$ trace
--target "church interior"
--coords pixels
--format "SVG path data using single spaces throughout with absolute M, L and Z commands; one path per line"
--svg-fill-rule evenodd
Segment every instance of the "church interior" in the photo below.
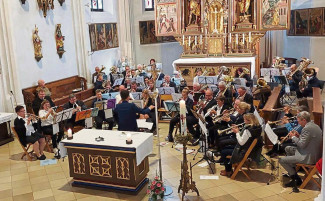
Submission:
M 0 8 L 0 201 L 53 200 L 57 201 L 80 200 L 134 200 L 242 201 L 259 200 L 296 201 L 311 200 L 320 201 L 325 200 L 325 182 L 322 178 L 324 167 L 325 141 L 324 132 L 325 70 L 321 70 L 325 62 L 325 0 L 1 0 Z

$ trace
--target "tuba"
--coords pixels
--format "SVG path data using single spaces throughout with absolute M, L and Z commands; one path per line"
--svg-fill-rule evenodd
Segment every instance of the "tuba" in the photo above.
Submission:
M 112 66 L 110 69 L 111 74 L 116 74 L 117 72 L 117 67 L 116 66 Z
M 307 77 L 309 77 L 314 76 L 316 72 L 314 68 L 307 68 L 303 71 L 304 73 L 303 77 L 302 75 L 302 79 L 299 83 L 299 88 L 301 92 L 303 88 L 307 87 L 308 83 Z
M 289 76 L 287 77 L 292 77 L 297 71 L 301 71 L 304 72 L 310 64 L 314 64 L 313 63 L 310 59 L 303 57 L 302 56 L 301 61 L 299 65 L 295 71 L 291 72 Z
M 246 74 L 249 75 L 250 74 L 250 70 L 246 68 L 243 68 L 243 72 L 239 75 L 239 78 L 243 78 Z
M 102 65 L 101 69 L 100 69 L 99 73 L 103 73 L 103 72 L 106 68 L 106 67 Z

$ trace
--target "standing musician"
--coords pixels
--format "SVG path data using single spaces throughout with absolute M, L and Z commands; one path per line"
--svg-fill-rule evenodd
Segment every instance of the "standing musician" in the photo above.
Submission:
M 235 133 L 237 143 L 235 147 L 226 147 L 221 150 L 221 157 L 219 161 L 224 161 L 225 170 L 222 170 L 220 173 L 221 176 L 226 176 L 230 177 L 233 173 L 232 168 L 232 164 L 239 163 L 244 157 L 247 151 L 251 145 L 254 139 L 258 138 L 258 142 L 250 154 L 250 158 L 258 159 L 261 153 L 263 143 L 261 135 L 262 131 L 262 128 L 258 120 L 254 114 L 248 113 L 243 116 L 244 121 L 245 125 L 241 132 L 237 126 L 232 127 L 232 132 Z M 231 159 L 228 159 L 227 156 L 232 156 Z
M 58 144 L 61 140 L 64 134 L 63 127 L 61 126 L 59 126 L 59 132 L 57 133 L 53 133 L 53 129 L 54 119 L 56 114 L 53 109 L 52 109 L 48 100 L 44 100 L 41 105 L 39 112 L 39 116 L 41 119 L 41 129 L 44 135 L 51 135 L 52 141 L 53 151 L 56 157 L 57 155 L 58 157 L 58 153 L 57 142 Z
M 187 109 L 186 120 L 187 128 L 192 135 L 196 137 L 195 134 L 194 125 L 198 123 L 198 121 L 193 115 L 191 111 L 192 108 L 193 110 L 193 100 L 188 97 L 189 91 L 189 89 L 188 88 L 184 88 L 182 92 L 182 96 L 181 100 L 183 100 L 185 101 L 186 109 Z M 173 131 L 175 126 L 179 121 L 180 123 L 180 116 L 179 114 L 177 115 L 171 119 L 169 127 L 169 131 L 168 138 L 169 142 L 173 142 L 174 141 L 173 136 Z
M 244 87 L 242 86 L 237 89 L 238 96 L 235 98 L 238 99 L 242 102 L 245 102 L 251 105 L 251 110 L 249 111 L 253 113 L 255 109 L 254 110 L 253 101 L 253 96 L 247 93 L 247 89 Z
M 252 80 L 251 79 L 249 74 L 244 71 L 248 71 L 249 73 L 248 69 L 245 69 L 245 70 L 242 68 L 237 68 L 235 72 L 235 76 L 233 77 L 238 78 L 244 78 L 246 81 L 246 85 L 247 87 L 251 87 L 253 84 Z
M 214 96 L 217 97 L 222 95 L 227 98 L 226 99 L 225 104 L 231 105 L 232 103 L 232 92 L 229 90 L 228 89 L 225 82 L 224 81 L 220 81 L 218 84 L 218 91 L 217 89 L 214 93 Z
M 55 105 L 52 100 L 50 96 L 46 96 L 46 94 L 44 90 L 42 89 L 40 89 L 32 104 L 33 111 L 36 116 L 39 112 L 40 106 L 41 108 L 41 104 L 44 100 L 48 100 L 51 106 L 52 107 L 56 106 Z
M 307 70 L 305 70 L 305 74 L 303 79 L 306 79 L 307 81 L 307 85 L 302 89 L 300 95 L 298 96 L 309 97 L 313 97 L 313 87 L 321 88 L 323 87 L 320 82 L 318 78 L 316 76 L 317 73 L 316 73 L 315 69 L 311 68 L 307 68 Z M 310 71 L 308 73 L 310 72 L 310 74 L 306 74 L 306 71 Z M 303 82 L 303 81 L 304 80 L 300 81 Z M 299 95 L 299 92 L 298 93 Z
M 285 184 L 285 187 L 296 187 L 302 184 L 302 180 L 298 175 L 295 168 L 297 163 L 308 164 L 314 164 L 321 158 L 322 154 L 322 131 L 319 126 L 312 122 L 310 118 L 310 113 L 303 111 L 298 114 L 297 117 L 298 122 L 303 128 L 301 134 L 299 134 L 296 132 L 291 133 L 289 136 L 292 140 L 298 147 L 286 147 L 285 151 L 286 151 L 287 156 L 279 159 L 279 162 L 285 170 L 287 170 L 291 180 L 289 183 Z
M 32 120 L 34 118 L 30 115 L 27 119 L 26 116 L 26 111 L 24 107 L 19 105 L 15 107 L 15 112 L 17 113 L 17 117 L 14 121 L 14 127 L 18 135 L 19 139 L 19 140 L 24 147 L 26 147 L 28 143 L 32 143 L 33 145 L 33 149 L 35 153 L 38 160 L 43 160 L 47 159 L 43 152 L 46 144 L 44 136 L 43 136 L 37 128 L 36 124 L 34 124 Z
M 100 110 L 99 109 L 98 114 L 95 118 L 96 125 L 96 129 L 102 129 L 103 120 L 104 121 L 106 121 L 109 125 L 108 130 L 112 130 L 114 125 L 114 118 L 112 117 L 106 118 L 105 116 L 105 112 L 104 110 Z M 96 98 L 94 100 L 92 104 L 92 108 L 95 108 L 96 106 L 96 102 L 107 100 L 107 99 L 104 98 L 103 99 L 101 90 L 96 90 Z
M 165 75 L 164 80 L 165 82 L 161 84 L 161 87 L 174 87 L 175 91 L 175 93 L 178 93 L 178 91 L 175 83 L 170 80 L 170 76 L 169 75 Z
M 83 110 L 87 109 L 87 108 L 83 102 L 79 100 L 78 101 L 76 97 L 74 94 L 70 94 L 69 97 L 69 102 L 65 104 L 64 104 L 63 108 L 66 109 L 73 108 L 72 113 L 72 117 L 66 121 L 66 125 L 64 126 L 68 129 L 69 128 L 73 129 L 72 128 L 77 125 L 85 127 L 85 120 L 75 121 L 76 117 L 76 113 Z
M 271 94 L 271 88 L 263 78 L 259 78 L 257 81 L 257 88 L 254 89 L 253 94 L 253 98 L 256 100 L 260 100 L 259 106 L 257 107 L 262 108 L 265 106 L 265 105 L 268 99 Z
M 228 128 L 231 124 L 232 126 L 240 124 L 244 122 L 244 120 L 243 116 L 250 111 L 250 104 L 243 102 L 241 102 L 237 105 L 239 106 L 235 108 L 237 112 L 237 115 L 226 113 L 224 114 L 223 119 L 220 123 L 224 126 L 228 126 Z M 217 148 L 219 151 L 225 147 L 228 146 L 235 146 L 237 142 L 235 133 L 231 133 L 229 134 L 222 134 L 221 136 L 217 135 L 216 138 L 216 142 Z
M 304 73 L 299 70 L 297 70 L 297 66 L 296 64 L 292 64 L 290 67 L 290 72 L 288 76 L 287 74 L 288 81 L 289 79 L 290 91 L 295 91 L 297 96 L 297 98 L 302 98 L 302 95 L 300 91 L 299 90 L 299 82 L 301 81 L 303 74 Z
M 154 105 L 153 99 L 150 96 L 149 91 L 148 89 L 144 89 L 142 92 L 143 106 L 144 110 L 145 109 L 149 108 L 150 105 Z M 148 115 L 148 118 L 144 117 L 148 120 L 146 121 L 149 121 L 153 123 L 153 126 L 151 132 L 155 132 L 156 130 L 156 119 L 155 110 L 153 109 L 151 109 L 149 114 L 145 114 L 144 116 Z

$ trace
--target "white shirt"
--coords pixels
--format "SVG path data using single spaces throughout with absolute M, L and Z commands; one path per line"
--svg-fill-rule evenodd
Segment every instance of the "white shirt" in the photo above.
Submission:
M 224 106 L 217 106 L 216 114 L 218 117 L 221 113 L 222 107 Z
M 236 133 L 236 137 L 239 144 L 242 146 L 246 143 L 251 136 L 251 134 L 249 130 L 247 129 L 245 129 L 241 137 L 240 134 L 241 133 Z
M 198 83 L 198 77 L 200 76 L 195 76 L 193 80 L 193 85 L 197 83 Z
M 35 130 L 32 124 L 32 122 L 31 120 L 29 124 L 27 124 L 27 120 L 24 119 L 25 122 L 26 134 L 26 136 L 31 136 L 31 134 L 35 132 Z M 18 116 L 18 119 L 23 119 L 22 117 Z
M 121 102 L 121 97 L 119 93 L 118 96 L 117 94 L 115 98 L 116 100 L 116 104 L 119 104 L 120 100 Z M 135 100 L 134 99 L 131 93 L 129 95 L 131 100 Z
M 47 119 L 42 120 L 44 119 L 42 119 L 41 124 L 42 128 L 44 126 L 48 126 L 53 124 L 54 119 L 51 113 L 47 118 Z M 39 117 L 42 118 L 44 118 L 48 113 L 48 111 L 44 110 L 40 110 L 39 113 Z

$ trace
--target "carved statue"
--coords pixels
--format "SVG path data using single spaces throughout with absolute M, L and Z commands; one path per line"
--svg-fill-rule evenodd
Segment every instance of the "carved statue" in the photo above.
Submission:
M 57 53 L 58 53 L 60 58 L 62 58 L 62 56 L 64 53 L 65 52 L 64 47 L 64 42 L 65 38 L 66 37 L 62 36 L 61 28 L 61 24 L 57 24 L 55 36 L 56 42 Z
M 38 33 L 38 29 L 35 24 L 35 29 L 33 33 L 33 37 L 34 51 L 35 59 L 38 61 L 40 61 L 43 56 L 42 55 L 42 44 L 41 46 L 42 41 L 39 36 Z
M 250 0 L 237 0 L 237 3 L 239 7 L 240 17 L 240 22 L 247 22 L 248 20 L 249 15 L 248 11 L 250 6 Z
M 196 26 L 199 22 L 201 12 L 201 8 L 199 0 L 189 0 L 189 6 L 190 10 L 189 15 L 189 21 L 188 26 L 192 24 L 196 24 Z M 192 22 L 193 20 L 194 17 L 194 23 Z
M 47 11 L 51 9 L 53 10 L 54 8 L 54 3 L 53 1 L 55 0 L 37 0 L 39 8 L 40 9 L 43 11 L 43 16 L 46 17 L 47 15 Z

